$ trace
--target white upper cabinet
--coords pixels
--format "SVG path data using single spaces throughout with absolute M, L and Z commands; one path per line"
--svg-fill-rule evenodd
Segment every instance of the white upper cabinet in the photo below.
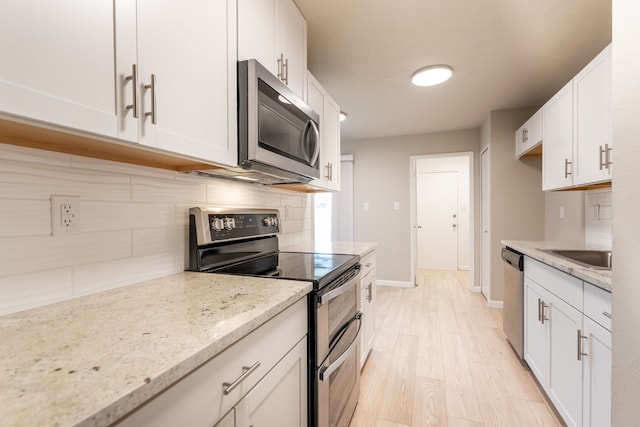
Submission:
M 574 185 L 581 185 L 611 180 L 612 149 L 611 90 L 611 50 L 609 45 L 573 79 L 574 101 L 574 158 L 575 164 L 573 181 Z
M 612 158 L 611 85 L 610 44 L 552 98 L 542 107 L 543 141 L 543 190 L 553 190 L 587 186 L 611 180 Z
M 116 0 L 116 76 L 118 101 L 117 106 L 120 117 L 118 137 L 163 150 L 225 165 L 237 164 L 236 99 L 236 0 L 219 1 L 187 0 L 176 2 L 165 0 L 139 0 L 135 2 Z
M 327 92 L 311 73 L 308 73 L 307 80 L 307 103 L 320 117 L 320 141 L 321 145 L 320 156 L 320 178 L 311 181 L 309 185 L 320 188 L 335 191 L 340 191 L 340 122 L 339 118 L 340 108 Z
M 237 48 L 238 60 L 245 60 L 254 58 L 280 79 L 292 90 L 304 100 L 305 95 L 307 64 L 307 25 L 304 18 L 297 8 L 293 0 L 238 0 L 238 44 Z
M 515 151 L 517 160 L 518 159 L 523 156 L 531 153 L 540 154 L 540 150 L 536 150 L 542 145 L 542 110 L 539 110 L 517 130 L 515 135 L 516 143 Z
M 114 56 L 114 21 L 113 0 L 98 0 L 86 1 L 62 0 L 53 2 L 30 0 L 7 0 L 0 4 L 0 51 L 2 55 L 0 62 L 0 114 L 28 119 L 113 137 L 117 135 L 113 60 Z
M 573 154 L 573 91 L 572 82 L 569 82 L 542 107 L 543 135 L 543 169 L 542 173 L 543 181 L 542 186 L 543 190 L 566 188 L 572 186 Z

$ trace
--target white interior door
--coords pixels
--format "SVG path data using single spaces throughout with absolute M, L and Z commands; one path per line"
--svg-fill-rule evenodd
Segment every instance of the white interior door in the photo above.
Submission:
M 417 268 L 454 270 L 458 268 L 458 172 L 437 172 L 433 173 L 417 173 Z
M 489 152 L 487 148 L 481 155 L 481 243 L 481 290 L 482 294 L 489 298 L 490 282 L 490 234 L 489 183 Z

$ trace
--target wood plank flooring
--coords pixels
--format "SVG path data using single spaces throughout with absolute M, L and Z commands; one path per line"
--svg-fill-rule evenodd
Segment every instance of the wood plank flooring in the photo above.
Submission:
M 418 278 L 418 286 L 413 288 L 399 288 L 379 286 L 377 290 L 376 341 L 362 372 L 360 400 L 350 427 L 418 427 L 425 426 L 450 427 L 509 426 L 563 426 L 561 422 L 544 398 L 529 371 L 522 366 L 506 341 L 502 329 L 502 310 L 488 308 L 483 296 L 468 290 L 468 272 L 458 271 L 420 270 Z

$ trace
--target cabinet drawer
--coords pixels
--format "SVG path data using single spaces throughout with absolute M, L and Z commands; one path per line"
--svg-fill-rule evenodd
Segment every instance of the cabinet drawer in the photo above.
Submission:
M 373 271 L 376 267 L 376 257 L 375 252 L 370 252 L 363 256 L 360 261 L 361 265 L 361 278 L 364 278 L 369 272 Z
M 159 427 L 183 425 L 209 427 L 213 425 L 239 402 L 242 397 L 266 375 L 307 332 L 307 300 L 304 298 L 204 364 L 141 407 L 117 424 L 119 427 L 150 426 Z M 225 395 L 223 383 L 232 383 L 243 374 L 243 367 L 253 367 L 258 361 L 259 365 L 232 391 Z
M 544 264 L 528 257 L 525 257 L 524 275 L 529 278 L 574 307 L 582 311 L 583 305 L 583 282 L 579 279 Z
M 611 316 L 612 312 L 611 303 L 612 299 L 611 293 L 585 282 L 584 289 L 584 314 L 608 330 L 611 331 Z

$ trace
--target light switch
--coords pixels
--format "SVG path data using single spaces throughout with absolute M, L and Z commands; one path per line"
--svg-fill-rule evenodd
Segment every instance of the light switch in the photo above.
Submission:
M 400 203 L 397 201 L 396 200 L 393 204 L 393 209 L 395 210 L 399 210 L 400 208 Z
M 565 210 L 564 206 L 560 206 L 559 218 L 561 219 L 565 219 Z
M 364 202 L 363 205 L 363 209 L 364 211 L 368 211 L 369 209 L 369 204 L 368 202 Z

